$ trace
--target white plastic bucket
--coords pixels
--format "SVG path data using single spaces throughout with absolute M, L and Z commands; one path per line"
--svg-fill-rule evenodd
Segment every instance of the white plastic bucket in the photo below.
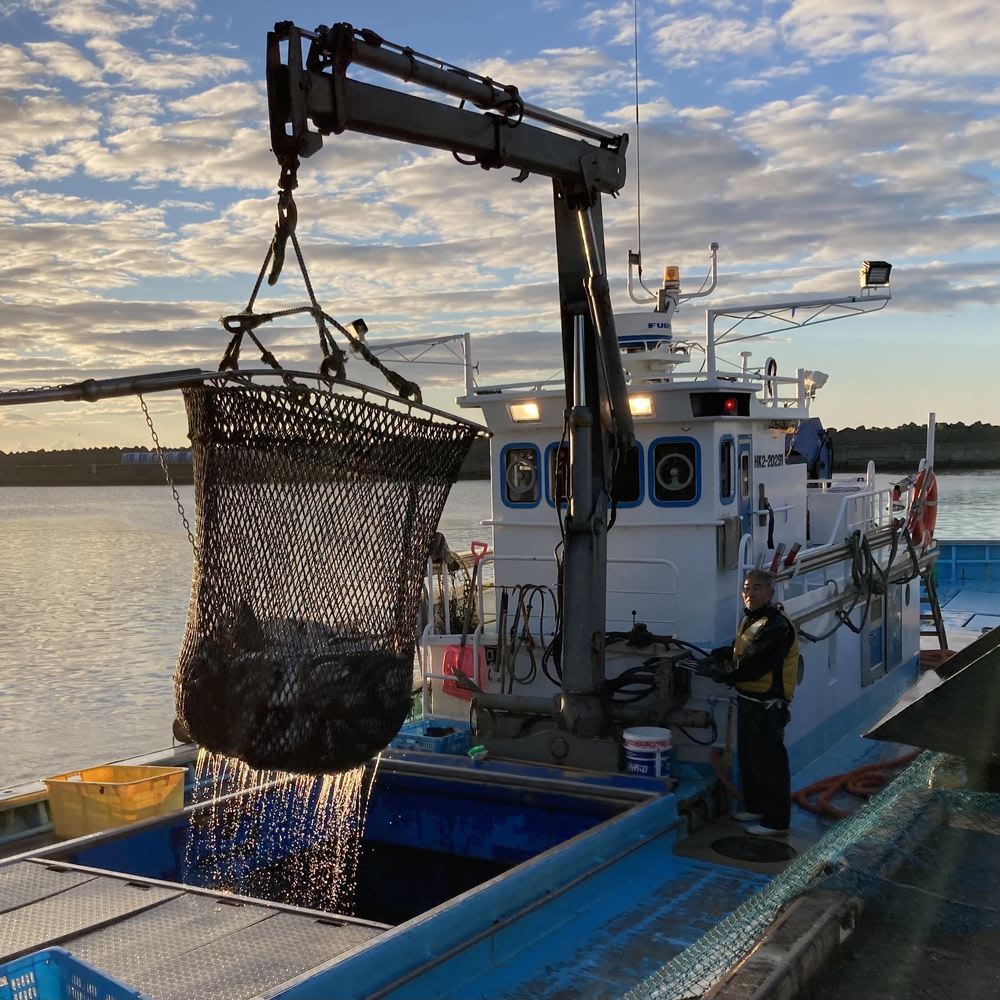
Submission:
M 625 771 L 630 774 L 657 777 L 669 776 L 671 772 L 672 756 L 672 736 L 669 729 L 653 727 L 638 727 L 625 730 L 623 734 L 623 742 L 625 753 Z

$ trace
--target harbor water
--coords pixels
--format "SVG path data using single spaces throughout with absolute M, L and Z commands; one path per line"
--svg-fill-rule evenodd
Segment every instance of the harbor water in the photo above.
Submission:
M 173 711 L 172 674 L 184 629 L 191 577 L 192 550 L 167 487 L 52 487 L 0 489 L 0 523 L 6 556 L 0 584 L 0 787 L 169 746 Z M 940 505 L 936 535 L 943 539 L 1000 538 L 1000 470 L 939 476 Z M 490 540 L 490 531 L 480 523 L 490 516 L 489 483 L 465 480 L 454 487 L 440 527 L 454 550 L 467 549 L 472 539 Z M 193 488 L 181 488 L 181 498 L 193 522 Z

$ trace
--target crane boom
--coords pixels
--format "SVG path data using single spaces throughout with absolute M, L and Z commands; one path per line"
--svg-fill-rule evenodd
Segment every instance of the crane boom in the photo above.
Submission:
M 606 734 L 609 718 L 604 681 L 607 503 L 616 460 L 633 445 L 633 429 L 606 273 L 601 196 L 616 195 L 625 182 L 628 138 L 525 102 L 517 89 L 392 43 L 375 33 L 343 22 L 306 32 L 290 22 L 278 22 L 267 38 L 267 81 L 272 149 L 282 166 L 285 187 L 292 185 L 299 160 L 320 150 L 325 135 L 354 131 L 450 151 L 485 169 L 512 167 L 519 182 L 536 173 L 552 180 L 564 372 L 572 394 L 568 423 L 571 493 L 566 521 L 563 581 L 563 690 L 556 720 L 563 730 L 583 739 Z M 457 106 L 348 77 L 354 64 L 459 99 Z M 303 42 L 310 44 L 303 60 Z

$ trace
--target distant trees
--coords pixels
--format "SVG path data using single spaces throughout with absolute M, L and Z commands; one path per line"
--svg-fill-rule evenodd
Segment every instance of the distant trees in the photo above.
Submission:
M 927 425 L 910 422 L 897 427 L 867 427 L 863 425 L 854 428 L 828 429 L 835 443 L 854 444 L 922 443 L 926 441 Z M 1000 426 L 977 421 L 968 425 L 963 422 L 951 423 L 936 423 L 935 440 L 941 443 L 967 444 L 996 442 L 1000 444 Z
M 103 465 L 108 464 L 117 465 L 121 463 L 122 451 L 148 452 L 150 448 L 138 445 L 131 447 L 95 447 L 67 450 L 49 450 L 43 449 L 21 452 L 0 452 L 0 466 L 67 466 L 87 464 Z M 166 450 L 187 450 L 190 446 L 186 444 L 179 449 L 163 449 Z

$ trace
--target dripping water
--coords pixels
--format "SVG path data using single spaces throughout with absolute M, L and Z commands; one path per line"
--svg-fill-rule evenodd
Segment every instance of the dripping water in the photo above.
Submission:
M 370 771 L 364 766 L 338 774 L 312 776 L 253 769 L 241 761 L 201 749 L 196 762 L 194 804 L 203 806 L 190 814 L 185 851 L 185 882 L 215 891 L 259 898 L 329 912 L 352 914 L 355 903 L 357 876 L 365 820 L 378 763 Z

